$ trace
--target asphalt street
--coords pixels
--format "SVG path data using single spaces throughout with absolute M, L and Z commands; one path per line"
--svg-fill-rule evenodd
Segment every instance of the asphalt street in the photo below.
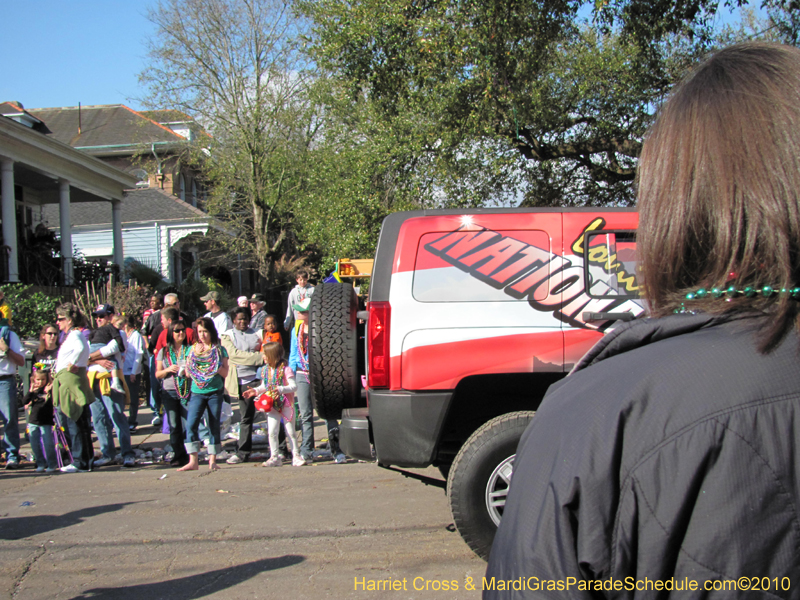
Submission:
M 203 463 L 199 472 L 180 473 L 162 463 L 140 464 L 132 470 L 110 465 L 85 474 L 35 474 L 33 464 L 16 471 L 0 471 L 0 597 L 11 600 L 70 599 L 147 600 L 317 598 L 459 599 L 480 597 L 480 582 L 487 565 L 470 551 L 453 528 L 445 492 L 369 463 L 352 461 L 340 465 L 325 457 L 307 467 L 264 468 L 258 462 L 227 466 L 212 474 Z M 168 437 L 149 426 L 140 428 L 132 441 L 142 451 L 164 448 Z M 439 478 L 434 468 L 417 472 Z M 318 440 L 326 435 L 319 422 L 317 429 Z

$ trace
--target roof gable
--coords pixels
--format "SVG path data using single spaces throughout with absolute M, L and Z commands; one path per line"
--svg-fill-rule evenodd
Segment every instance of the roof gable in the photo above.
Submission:
M 23 105 L 19 102 L 15 101 L 0 102 L 0 115 L 7 117 L 36 131 L 46 134 L 52 133 L 42 121 L 24 109 Z

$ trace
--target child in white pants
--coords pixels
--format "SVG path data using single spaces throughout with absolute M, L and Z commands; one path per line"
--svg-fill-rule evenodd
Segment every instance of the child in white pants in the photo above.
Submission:
M 292 466 L 303 466 L 307 463 L 300 454 L 294 427 L 294 393 L 298 390 L 294 374 L 284 359 L 284 351 L 282 346 L 274 341 L 262 345 L 261 351 L 265 359 L 266 364 L 260 370 L 262 383 L 258 387 L 249 389 L 243 392 L 243 397 L 247 398 L 267 394 L 273 398 L 272 405 L 267 412 L 268 422 L 268 434 L 270 449 L 270 458 L 261 465 L 268 467 L 278 467 L 282 465 L 282 459 L 279 447 L 278 437 L 281 420 L 284 421 L 287 440 L 290 444 L 293 456 Z M 266 408 L 260 398 L 256 402 L 256 408 L 262 410 Z

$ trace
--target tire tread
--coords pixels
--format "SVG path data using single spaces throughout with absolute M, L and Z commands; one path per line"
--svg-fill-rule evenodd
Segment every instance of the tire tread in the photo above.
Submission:
M 317 286 L 312 296 L 310 310 L 309 353 L 311 392 L 311 398 L 319 416 L 324 419 L 341 419 L 342 409 L 354 406 L 355 398 L 359 391 L 356 320 L 357 300 L 352 286 L 341 283 L 324 283 Z
M 516 411 L 494 418 L 477 429 L 461 447 L 452 464 L 447 482 L 447 494 L 450 501 L 451 512 L 455 525 L 463 539 L 478 556 L 488 559 L 494 532 L 488 533 L 486 525 L 477 522 L 485 517 L 489 518 L 488 514 L 475 515 L 473 503 L 475 493 L 474 482 L 470 480 L 470 472 L 477 468 L 474 461 L 480 460 L 481 454 L 485 449 L 499 444 L 498 439 L 503 439 L 509 435 L 518 443 L 519 439 L 534 415 L 536 411 Z M 485 486 L 486 482 L 479 482 L 479 486 Z M 485 487 L 480 490 L 482 498 Z M 485 506 L 478 509 L 485 511 Z

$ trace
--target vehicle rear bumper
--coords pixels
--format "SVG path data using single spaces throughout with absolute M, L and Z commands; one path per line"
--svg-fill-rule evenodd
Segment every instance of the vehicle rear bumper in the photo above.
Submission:
M 347 455 L 358 460 L 373 461 L 374 459 L 371 445 L 368 415 L 369 411 L 367 408 L 358 408 L 354 409 L 347 409 L 343 411 L 340 427 L 339 442 L 342 449 Z
M 440 392 L 376 391 L 369 390 L 368 395 L 369 408 L 344 410 L 340 430 L 340 444 L 347 455 L 363 460 L 378 460 L 380 464 L 404 467 L 425 467 L 431 464 L 435 456 L 439 436 L 452 395 L 452 391 Z M 371 453 L 370 443 L 374 445 L 375 457 Z

